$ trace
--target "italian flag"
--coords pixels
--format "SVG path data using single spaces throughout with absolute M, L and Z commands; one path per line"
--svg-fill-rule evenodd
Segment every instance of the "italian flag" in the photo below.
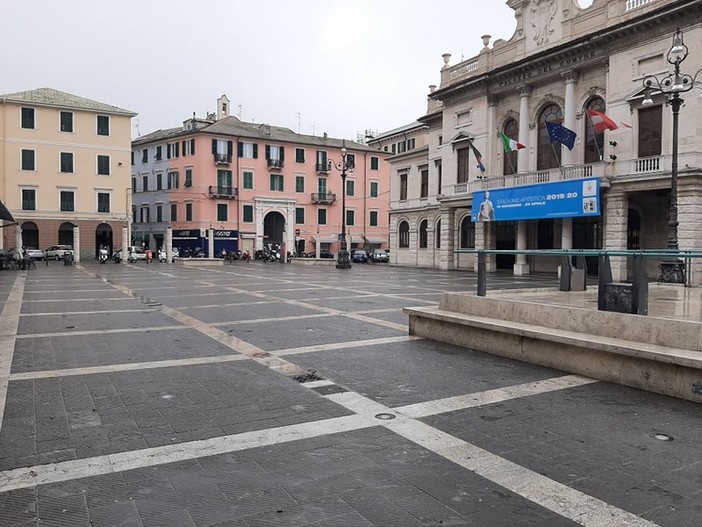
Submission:
M 503 142 L 504 146 L 506 152 L 513 152 L 522 149 L 526 148 L 524 145 L 513 139 L 512 139 L 502 132 L 500 132 L 500 136 Z

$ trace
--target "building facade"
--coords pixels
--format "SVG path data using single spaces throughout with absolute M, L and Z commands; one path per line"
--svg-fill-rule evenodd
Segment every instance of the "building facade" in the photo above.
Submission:
M 96 258 L 100 244 L 114 249 L 120 247 L 127 229 L 130 194 L 129 162 L 131 135 L 131 122 L 134 112 L 49 88 L 0 95 L 0 197 L 18 223 L 18 229 L 10 228 L 3 229 L 1 242 L 4 249 L 21 246 L 43 249 L 54 244 L 68 244 L 74 247 L 76 258 Z
M 688 44 L 702 40 L 702 2 L 674 0 L 594 0 L 589 7 L 581 8 L 576 0 L 508 0 L 508 5 L 515 11 L 516 31 L 509 40 L 496 40 L 491 47 L 489 34 L 482 37 L 484 49 L 477 56 L 452 65 L 446 53 L 439 86 L 430 86 L 427 113 L 420 118 L 428 146 L 426 153 L 410 158 L 403 152 L 390 157 L 392 180 L 390 215 L 390 241 L 393 263 L 474 270 L 476 256 L 454 252 L 458 249 L 529 249 L 574 248 L 648 249 L 667 248 L 669 228 L 667 217 L 673 169 L 673 114 L 667 104 L 669 97 L 659 91 L 646 92 L 643 81 L 652 74 L 662 78 L 674 70 L 667 58 L 678 27 Z M 700 73 L 679 114 L 677 191 L 679 248 L 684 249 L 702 248 L 702 231 L 697 227 L 702 218 L 702 155 Z M 488 257 L 488 270 L 506 269 L 518 274 L 555 271 L 559 263 L 552 257 L 500 255 Z M 702 55 L 693 46 L 680 68 L 692 76 L 702 68 Z M 552 124 L 574 133 L 571 149 L 553 141 Z M 496 200 L 494 221 L 479 221 L 479 202 Z M 612 259 L 614 279 L 626 279 L 630 271 L 626 257 Z M 565 211 L 564 204 L 579 184 L 580 211 Z M 702 282 L 702 263 L 692 260 L 692 282 Z M 373 139 L 383 149 L 394 141 L 392 131 Z M 656 262 L 648 261 L 649 276 L 656 276 Z M 603 129 L 600 115 L 612 120 Z M 560 199 L 561 208 L 548 208 Z
M 133 190 L 132 237 L 135 243 L 160 249 L 171 229 L 172 245 L 182 253 L 187 249 L 201 248 L 206 254 L 210 254 L 209 238 L 214 238 L 214 255 L 224 250 L 260 250 L 267 244 L 285 244 L 287 250 L 295 253 L 327 251 L 338 252 L 342 227 L 342 197 L 345 198 L 347 241 L 349 248 L 383 248 L 388 246 L 389 165 L 383 160 L 389 155 L 358 143 L 338 139 L 297 134 L 289 129 L 266 124 L 246 123 L 229 114 L 229 100 L 223 95 L 217 102 L 217 112 L 201 119 L 194 116 L 184 122 L 182 127 L 158 131 L 133 140 L 132 186 Z M 341 166 L 341 148 L 346 147 L 346 187 L 342 190 Z

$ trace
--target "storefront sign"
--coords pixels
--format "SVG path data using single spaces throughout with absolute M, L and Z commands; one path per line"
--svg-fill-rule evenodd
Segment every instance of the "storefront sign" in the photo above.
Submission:
M 550 183 L 496 189 L 489 191 L 474 192 L 471 215 L 472 222 L 487 221 L 502 221 L 589 216 L 600 216 L 600 178 L 595 178 L 580 179 Z

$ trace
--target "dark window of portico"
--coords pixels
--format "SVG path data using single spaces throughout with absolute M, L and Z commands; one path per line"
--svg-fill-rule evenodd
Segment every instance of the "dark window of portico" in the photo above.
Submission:
M 604 130 L 600 133 L 596 133 L 590 118 L 586 116 L 585 137 L 585 146 L 584 163 L 594 163 L 602 160 L 602 154 L 604 150 Z M 586 106 L 586 110 L 594 110 L 604 114 L 606 109 L 604 99 L 597 97 L 590 100 Z
M 638 157 L 644 157 L 657 156 L 661 154 L 661 147 L 662 109 L 662 105 L 652 107 L 642 108 L 638 110 L 639 131 L 638 136 Z
M 406 201 L 407 199 L 407 183 L 408 175 L 405 173 L 399 175 L 400 179 L 400 200 L 402 201 Z
M 641 217 L 638 211 L 630 208 L 628 211 L 628 219 L 627 223 L 628 227 L 627 231 L 627 249 L 640 249 Z
M 429 172 L 428 168 L 422 168 L 420 172 L 421 176 L 420 198 L 424 198 L 428 197 L 429 176 Z
M 441 220 L 438 220 L 436 224 L 435 233 L 435 248 L 439 249 L 441 246 Z
M 537 170 L 546 170 L 559 167 L 561 162 L 561 145 L 557 143 L 551 143 L 545 124 L 547 121 L 562 125 L 563 117 L 562 112 L 559 106 L 555 104 L 549 104 L 539 113 L 538 124 Z
M 419 238 L 418 244 L 419 248 L 427 248 L 428 244 L 428 235 L 427 230 L 428 220 L 424 219 L 420 223 L 418 232 Z
M 554 225 L 552 219 L 542 219 L 538 220 L 537 233 L 537 249 L 554 249 Z
M 471 222 L 471 217 L 468 215 L 462 220 L 460 230 L 460 248 L 462 249 L 475 248 L 475 223 Z
M 398 233 L 398 244 L 400 248 L 409 248 L 409 225 L 407 221 L 403 221 L 399 224 Z
M 518 170 L 518 151 L 504 152 L 503 167 L 503 174 L 506 175 L 516 174 Z M 502 132 L 510 138 L 518 141 L 519 128 L 518 123 L 515 119 L 509 119 L 505 124 Z
M 457 150 L 457 183 L 465 183 L 469 181 L 470 152 L 470 148 L 462 148 Z

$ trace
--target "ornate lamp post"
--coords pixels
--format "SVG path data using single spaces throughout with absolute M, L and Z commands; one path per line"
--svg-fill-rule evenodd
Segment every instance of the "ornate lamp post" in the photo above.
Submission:
M 684 101 L 679 94 L 691 91 L 701 70 L 693 76 L 681 73 L 680 66 L 688 55 L 688 49 L 683 40 L 683 35 L 678 28 L 673 38 L 673 44 L 667 54 L 667 61 L 674 66 L 674 73 L 661 78 L 653 75 L 644 78 L 645 95 L 642 105 L 647 106 L 653 104 L 652 96 L 654 91 L 670 96 L 668 103 L 672 106 L 673 119 L 672 157 L 671 176 L 671 189 L 669 197 L 667 240 L 667 249 L 678 252 L 678 215 L 677 192 L 678 160 L 678 133 L 679 111 Z M 685 283 L 684 263 L 679 258 L 670 261 L 662 262 L 659 267 L 658 280 L 669 283 Z
M 352 168 L 352 167 L 347 164 L 347 151 L 345 145 L 345 140 L 342 140 L 341 157 L 342 155 L 341 163 L 337 163 L 330 160 L 328 162 L 330 167 L 332 166 L 341 172 L 342 186 L 342 227 L 340 249 L 337 258 L 336 269 L 349 269 L 352 267 L 348 250 L 346 238 L 346 207 L 345 203 L 346 185 L 346 172 Z

